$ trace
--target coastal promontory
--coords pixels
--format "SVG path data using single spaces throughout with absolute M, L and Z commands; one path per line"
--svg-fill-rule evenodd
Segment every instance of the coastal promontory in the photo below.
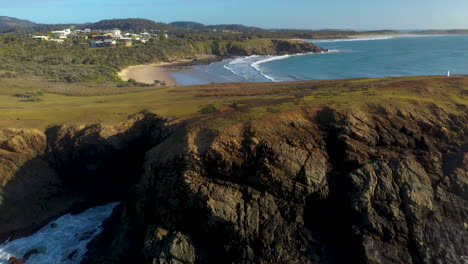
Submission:
M 168 119 L 147 110 L 131 116 L 125 121 L 88 124 L 67 124 L 50 126 L 45 129 L 3 129 L 0 134 L 0 165 L 2 176 L 0 238 L 19 237 L 34 231 L 65 212 L 79 212 L 91 206 L 111 201 L 121 201 L 104 225 L 104 231 L 88 246 L 89 250 L 82 263 L 461 263 L 466 259 L 467 157 L 467 78 L 463 76 L 447 77 L 416 77 L 293 82 L 289 83 L 247 83 L 183 87 L 170 91 L 166 104 L 176 104 L 181 92 L 207 104 L 183 117 Z

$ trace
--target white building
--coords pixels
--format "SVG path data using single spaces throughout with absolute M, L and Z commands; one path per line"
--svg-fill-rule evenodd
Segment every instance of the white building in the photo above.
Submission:
M 85 33 L 90 33 L 91 31 L 91 29 L 87 28 L 82 31 Z
M 121 30 L 120 30 L 116 28 L 114 29 L 112 29 L 111 32 L 114 36 L 114 38 L 120 38 L 122 37 L 122 33 Z
M 115 45 L 118 43 L 114 40 L 110 39 L 106 39 L 105 41 L 104 39 L 104 43 L 107 45 Z
M 65 29 L 61 31 L 52 31 L 52 33 L 60 37 L 61 36 L 67 36 L 71 34 L 71 30 L 69 29 Z
M 32 39 L 47 40 L 50 38 L 47 36 L 33 36 Z
M 62 39 L 51 39 L 47 41 L 57 43 L 60 44 L 61 44 L 65 41 Z

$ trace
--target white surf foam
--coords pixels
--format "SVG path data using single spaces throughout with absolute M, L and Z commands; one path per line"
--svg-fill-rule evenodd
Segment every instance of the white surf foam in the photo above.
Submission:
M 38 253 L 32 255 L 26 263 L 41 264 L 61 263 L 68 264 L 79 264 L 87 251 L 86 245 L 102 231 L 102 222 L 110 216 L 117 203 L 111 203 L 106 205 L 92 208 L 80 214 L 74 215 L 67 214 L 59 218 L 30 236 L 11 241 L 6 242 L 0 246 L 0 263 L 4 264 L 8 263 L 8 259 L 13 256 L 20 258 L 32 250 L 37 250 Z
M 272 76 L 266 74 L 261 70 L 260 65 L 264 64 L 265 63 L 273 61 L 282 60 L 292 57 L 294 55 L 285 55 L 281 56 L 275 56 L 260 60 L 251 64 L 250 66 L 257 71 L 264 77 L 269 80 L 273 82 L 277 82 L 280 81 Z
M 274 61 L 287 59 L 291 57 L 301 56 L 317 54 L 337 53 L 340 50 L 329 50 L 325 52 L 315 53 L 302 53 L 290 55 L 274 56 L 268 56 L 264 59 L 255 62 L 250 65 L 251 67 L 257 71 L 265 78 L 273 82 L 278 82 L 285 81 L 267 74 L 262 70 L 260 66 L 263 64 Z
M 263 56 L 255 55 L 251 55 L 253 56 L 241 57 L 237 58 L 222 66 L 233 74 L 240 77 L 245 80 L 248 81 L 253 77 L 246 67 L 243 66 L 248 65 L 249 65 L 254 61 L 261 58 Z
M 399 37 L 400 36 L 383 36 L 381 37 L 366 37 L 358 38 L 340 39 L 322 39 L 312 40 L 308 40 L 308 42 L 318 43 L 335 42 L 342 42 L 361 41 L 365 41 L 384 40 L 391 39 Z
M 432 37 L 438 37 L 445 36 L 443 37 L 450 36 L 458 36 L 456 35 L 436 35 L 438 34 L 430 35 L 419 35 L 413 34 L 415 35 L 398 35 L 388 36 L 368 37 L 359 37 L 355 38 L 339 39 L 322 39 L 310 40 L 306 40 L 307 42 L 316 43 L 338 42 L 345 42 L 364 41 L 387 40 L 389 39 L 400 38 L 411 38 Z

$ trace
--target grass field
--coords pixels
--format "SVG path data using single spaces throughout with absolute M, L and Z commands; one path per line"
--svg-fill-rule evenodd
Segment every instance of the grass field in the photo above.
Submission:
M 238 120 L 256 119 L 266 114 L 301 107 L 329 107 L 349 109 L 364 105 L 376 104 L 397 105 L 401 108 L 409 108 L 428 103 L 432 103 L 458 111 L 457 105 L 468 105 L 468 76 L 434 77 L 413 77 L 315 81 L 280 83 L 237 83 L 159 88 L 155 87 L 118 87 L 112 83 L 101 83 L 97 84 L 83 83 L 68 84 L 47 82 L 40 79 L 24 79 L 6 78 L 0 79 L 0 128 L 36 128 L 43 129 L 51 125 L 66 123 L 77 123 L 114 122 L 127 119 L 129 115 L 146 110 L 173 120 L 196 115 L 209 115 L 214 112 L 221 113 L 216 124 L 223 126 Z

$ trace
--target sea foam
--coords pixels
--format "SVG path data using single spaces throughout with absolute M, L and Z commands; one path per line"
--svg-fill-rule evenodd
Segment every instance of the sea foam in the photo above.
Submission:
M 333 42 L 342 42 L 361 41 L 365 41 L 384 40 L 391 39 L 399 37 L 400 36 L 383 36 L 381 37 L 366 37 L 358 38 L 340 39 L 322 39 L 312 40 L 308 40 L 308 42 L 320 43 Z
M 280 60 L 284 60 L 292 57 L 310 55 L 320 54 L 335 53 L 339 52 L 339 50 L 329 50 L 325 52 L 315 53 L 301 53 L 289 55 L 274 56 L 270 56 L 264 57 L 264 59 L 259 60 L 251 64 L 250 66 L 257 71 L 265 78 L 273 82 L 279 82 L 284 81 L 284 80 L 277 78 L 274 77 L 265 73 L 264 72 L 261 68 L 260 66 L 263 64 L 274 61 Z M 293 77 L 293 79 L 298 79 L 297 77 Z
M 79 264 L 87 251 L 86 246 L 93 239 L 102 231 L 102 222 L 110 216 L 117 203 L 111 203 L 109 204 L 89 209 L 80 214 L 74 215 L 67 214 L 59 218 L 30 236 L 11 241 L 6 242 L 0 246 L 0 263 L 4 264 L 8 263 L 8 259 L 13 256 L 21 258 L 27 253 L 33 251 L 37 251 L 37 253 L 32 255 L 26 263 L 43 264 L 59 263 L 70 264 Z

